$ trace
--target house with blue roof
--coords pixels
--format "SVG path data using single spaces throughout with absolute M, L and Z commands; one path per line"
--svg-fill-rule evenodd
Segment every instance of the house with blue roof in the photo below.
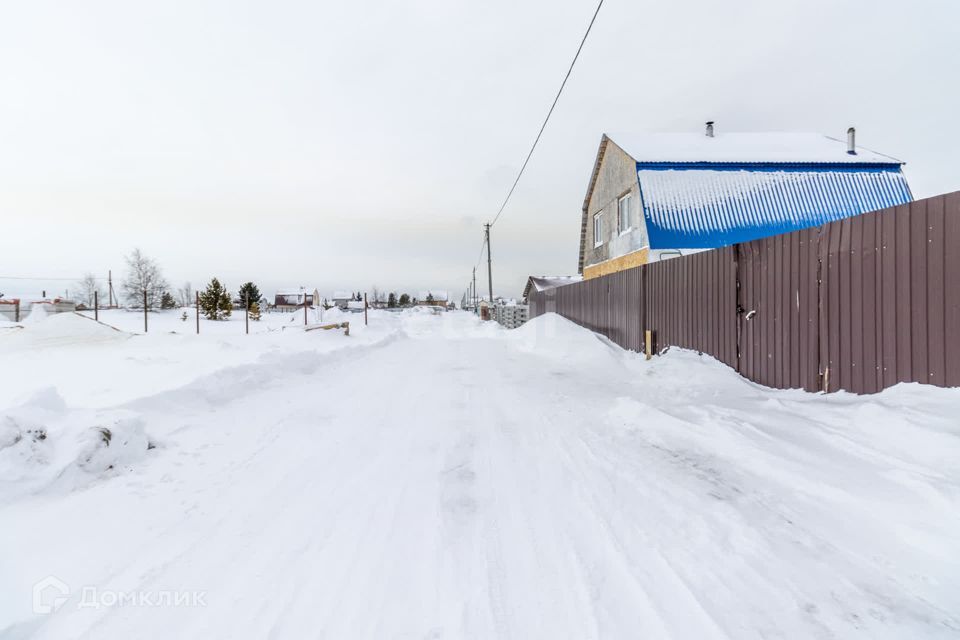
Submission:
M 912 195 L 898 159 L 856 146 L 855 132 L 851 127 L 845 140 L 812 133 L 715 133 L 712 121 L 703 134 L 603 134 L 582 210 L 579 271 L 587 279 L 670 257 L 726 246 L 817 225 L 912 201 Z

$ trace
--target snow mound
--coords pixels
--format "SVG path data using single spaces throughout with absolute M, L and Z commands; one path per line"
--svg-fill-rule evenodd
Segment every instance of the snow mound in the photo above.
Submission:
M 120 418 L 87 428 L 77 435 L 77 455 L 74 460 L 75 464 L 85 471 L 96 474 L 101 474 L 116 468 L 127 467 L 143 459 L 152 445 L 145 432 L 143 419 L 134 416 Z
M 32 324 L 41 322 L 47 318 L 48 316 L 46 309 L 46 305 L 42 303 L 33 303 L 30 308 L 30 312 L 23 320 L 23 324 Z
M 623 351 L 604 337 L 580 326 L 558 314 L 550 312 L 534 318 L 518 328 L 507 332 L 508 339 L 512 340 L 520 351 L 544 356 L 553 359 L 574 362 L 588 362 L 593 365 L 604 366 L 618 360 Z
M 54 390 L 39 393 L 34 399 L 0 416 L 0 503 L 15 496 L 36 492 L 55 485 L 66 492 L 130 468 L 145 458 L 154 445 L 146 433 L 144 421 L 136 414 L 128 411 L 96 413 L 84 410 L 69 411 Z
M 47 315 L 42 310 L 39 315 L 34 311 L 24 322 L 24 330 L 11 335 L 23 346 L 39 346 L 95 343 L 126 339 L 131 335 L 78 313 L 63 313 Z

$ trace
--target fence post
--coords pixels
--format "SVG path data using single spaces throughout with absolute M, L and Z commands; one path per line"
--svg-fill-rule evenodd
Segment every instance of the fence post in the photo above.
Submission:
M 99 321 L 98 320 L 98 292 L 94 290 L 94 304 L 95 320 Z
M 19 323 L 20 321 L 20 302 L 19 298 L 14 301 L 15 307 L 15 322 Z
M 200 332 L 199 307 L 199 291 L 195 292 L 196 298 L 195 306 L 196 318 L 196 332 L 198 336 Z
M 648 329 L 644 331 L 645 335 L 645 350 L 646 360 L 652 360 L 652 331 Z
M 367 310 L 368 308 L 367 295 L 368 294 L 364 293 L 364 313 L 365 327 L 368 323 L 368 315 Z
M 147 298 L 147 292 L 145 289 L 143 292 L 144 318 L 144 332 L 147 333 L 148 331 L 148 321 Z
M 248 294 L 244 294 L 245 314 L 245 333 L 249 335 L 249 309 Z
M 307 305 L 306 299 L 306 295 L 304 292 L 304 326 L 307 326 L 308 322 Z

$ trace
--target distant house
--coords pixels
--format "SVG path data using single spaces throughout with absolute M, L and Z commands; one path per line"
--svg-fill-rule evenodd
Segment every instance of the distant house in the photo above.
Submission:
M 579 275 L 573 276 L 529 276 L 523 292 L 523 300 L 526 301 L 531 293 L 537 293 L 545 291 L 569 284 L 571 284 L 582 281 L 583 277 Z
M 707 123 L 706 134 L 603 134 L 582 209 L 579 272 L 587 279 L 665 258 L 784 233 L 912 201 L 912 195 L 898 159 L 855 146 L 854 129 L 849 129 L 847 142 L 812 133 L 714 133 L 713 123 Z
M 286 290 L 278 291 L 275 295 L 274 308 L 279 311 L 292 311 L 298 309 L 302 309 L 305 305 L 309 307 L 315 306 L 319 301 L 319 294 L 316 289 L 311 293 L 302 288 L 296 290 Z
M 448 302 L 448 294 L 446 291 L 436 290 L 428 290 L 426 291 L 421 291 L 417 298 L 417 304 L 423 306 L 441 306 L 446 307 Z
M 354 292 L 336 291 L 330 299 L 330 304 L 344 310 L 348 308 L 350 302 L 356 301 L 356 295 Z

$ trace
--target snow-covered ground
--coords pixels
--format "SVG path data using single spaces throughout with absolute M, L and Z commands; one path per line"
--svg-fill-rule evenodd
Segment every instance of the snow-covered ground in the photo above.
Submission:
M 0 638 L 872 638 L 959 637 L 960 622 L 960 391 L 903 385 L 871 397 L 774 391 L 749 383 L 710 359 L 677 350 L 648 363 L 551 314 L 510 332 L 462 313 L 372 312 L 368 328 L 360 315 L 331 313 L 324 322 L 350 320 L 352 331 L 302 331 L 302 316 L 267 316 L 244 336 L 242 318 L 203 325 L 200 337 L 174 313 L 151 315 L 151 333 L 141 336 L 142 316 L 119 311 L 100 316 L 115 329 L 67 314 L 0 331 Z

